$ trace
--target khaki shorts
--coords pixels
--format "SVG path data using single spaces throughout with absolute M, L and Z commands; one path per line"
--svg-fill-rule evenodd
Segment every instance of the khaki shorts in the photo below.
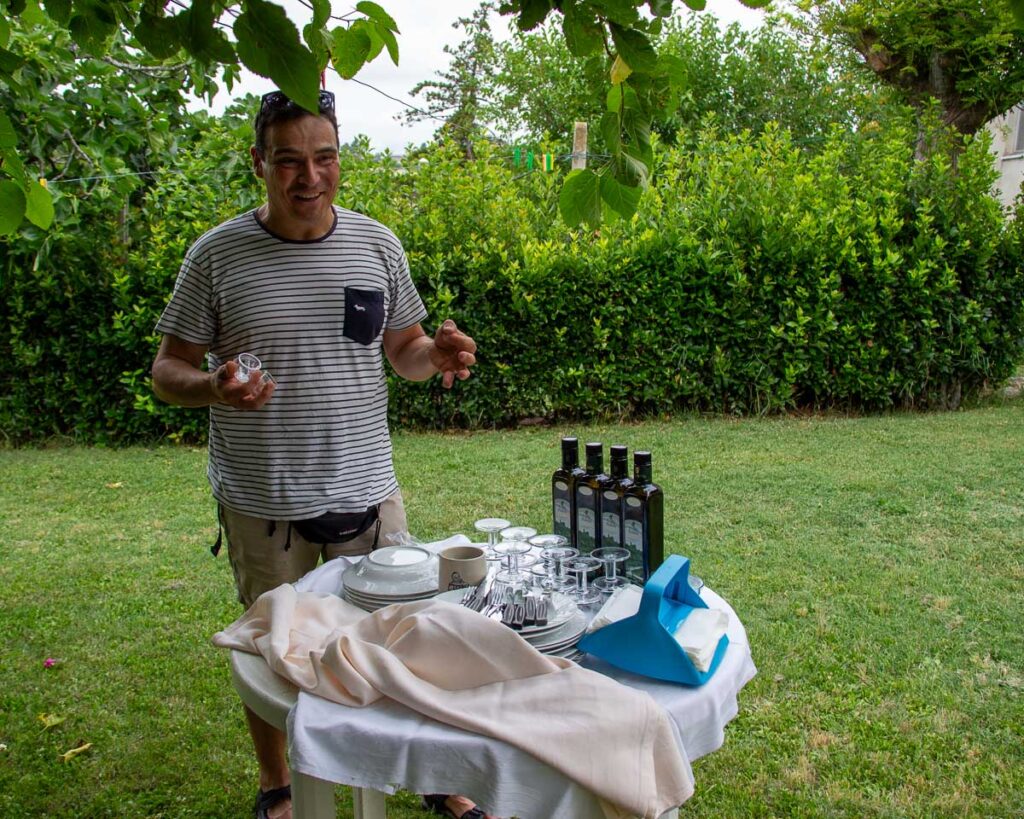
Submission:
M 376 524 L 352 540 L 341 544 L 313 544 L 306 540 L 286 521 L 276 521 L 249 516 L 220 505 L 221 521 L 227 541 L 229 559 L 234 574 L 240 602 L 247 608 L 263 593 L 284 583 L 293 583 L 316 567 L 321 558 L 325 561 L 343 555 L 359 555 L 368 553 L 374 547 L 375 535 L 377 546 L 390 545 L 393 536 L 407 533 L 407 523 L 401 492 L 397 491 L 384 501 L 379 510 L 380 529 L 378 533 Z M 290 540 L 289 549 L 284 548 Z

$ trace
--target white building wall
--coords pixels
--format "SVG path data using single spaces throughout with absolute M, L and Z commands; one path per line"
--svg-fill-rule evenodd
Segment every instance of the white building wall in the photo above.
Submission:
M 1006 206 L 1010 206 L 1021 192 L 1024 181 L 1024 104 L 1016 107 L 1004 115 L 988 123 L 987 127 L 993 136 L 992 146 L 995 164 L 1000 176 L 996 184 L 1000 201 Z

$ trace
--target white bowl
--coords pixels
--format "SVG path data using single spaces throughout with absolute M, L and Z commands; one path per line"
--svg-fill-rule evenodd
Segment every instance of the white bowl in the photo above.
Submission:
M 345 587 L 357 593 L 392 596 L 421 593 L 437 589 L 438 577 L 438 557 L 430 551 L 417 546 L 394 546 L 377 549 L 343 572 L 343 582 Z

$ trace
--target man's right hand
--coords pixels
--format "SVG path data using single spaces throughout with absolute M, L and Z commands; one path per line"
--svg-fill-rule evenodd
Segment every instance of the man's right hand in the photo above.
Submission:
M 222 365 L 210 374 L 211 388 L 219 403 L 226 404 L 240 410 L 256 410 L 263 406 L 273 394 L 277 385 L 270 377 L 264 378 L 261 370 L 250 372 L 248 381 L 243 383 L 236 379 L 238 363 L 232 360 Z

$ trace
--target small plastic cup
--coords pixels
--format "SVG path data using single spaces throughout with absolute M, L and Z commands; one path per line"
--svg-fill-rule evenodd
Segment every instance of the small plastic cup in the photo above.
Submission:
M 250 353 L 240 353 L 235 360 L 237 365 L 235 379 L 241 383 L 248 383 L 251 373 L 261 370 L 262 364 L 258 357 Z

